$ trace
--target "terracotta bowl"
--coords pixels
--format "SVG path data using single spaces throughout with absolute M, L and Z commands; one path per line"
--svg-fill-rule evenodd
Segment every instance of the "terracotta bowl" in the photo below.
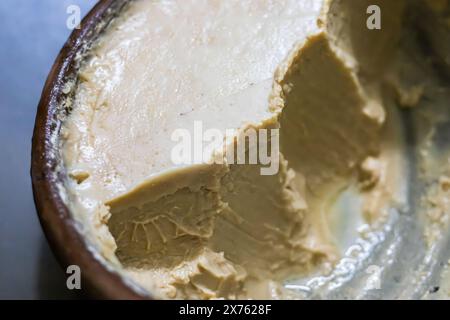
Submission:
M 115 273 L 107 269 L 103 264 L 99 262 L 89 250 L 82 235 L 77 231 L 74 220 L 59 193 L 58 188 L 66 177 L 64 170 L 58 170 L 61 166 L 61 160 L 58 150 L 58 138 L 62 120 L 68 113 L 61 102 L 66 98 L 68 94 L 63 92 L 64 85 L 68 79 L 76 79 L 78 68 L 75 57 L 86 50 L 86 44 L 92 43 L 108 24 L 130 0 L 100 0 L 83 20 L 79 29 L 75 29 L 59 54 L 47 78 L 38 107 L 32 143 L 32 150 L 31 173 L 34 198 L 40 222 L 53 251 L 64 269 L 69 265 L 77 265 L 81 268 L 82 282 L 82 287 L 91 297 L 110 299 L 141 299 L 145 298 L 130 287 Z

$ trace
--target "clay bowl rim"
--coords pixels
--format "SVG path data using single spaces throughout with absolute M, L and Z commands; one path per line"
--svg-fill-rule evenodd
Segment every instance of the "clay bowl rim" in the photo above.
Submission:
M 143 299 L 148 297 L 140 294 L 129 285 L 116 273 L 107 269 L 104 264 L 99 261 L 88 248 L 83 236 L 76 230 L 75 221 L 61 197 L 58 187 L 66 176 L 57 169 L 61 161 L 54 155 L 58 147 L 58 141 L 53 138 L 59 131 L 62 111 L 61 102 L 65 95 L 63 91 L 67 79 L 75 77 L 77 70 L 76 56 L 86 48 L 86 43 L 91 43 L 125 4 L 133 0 L 99 0 L 81 22 L 79 29 L 74 29 L 69 38 L 59 53 L 52 67 L 44 86 L 38 107 L 32 141 L 31 168 L 31 173 L 34 201 L 41 225 L 48 241 L 57 259 L 65 271 L 68 265 L 76 265 L 80 267 L 82 279 L 81 286 L 87 292 L 89 296 L 104 299 Z

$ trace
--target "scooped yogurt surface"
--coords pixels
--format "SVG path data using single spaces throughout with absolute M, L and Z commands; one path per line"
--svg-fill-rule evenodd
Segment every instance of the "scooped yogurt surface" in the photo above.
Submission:
M 405 108 L 412 112 L 419 138 L 414 144 L 426 191 L 418 208 L 426 220 L 422 239 L 432 246 L 446 237 L 449 208 L 448 153 L 436 151 L 432 138 L 438 123 L 445 123 L 450 92 L 442 74 L 448 71 L 450 53 L 443 40 L 449 37 L 450 5 L 448 1 L 435 1 L 267 0 L 208 0 L 164 1 L 137 0 L 128 4 L 95 42 L 82 61 L 71 102 L 71 110 L 60 132 L 61 153 L 67 178 L 64 186 L 70 209 L 82 227 L 86 240 L 108 265 L 155 297 L 167 299 L 243 299 L 306 298 L 316 288 L 324 298 L 334 290 L 324 284 L 336 280 L 335 272 L 344 270 L 352 277 L 367 258 L 375 255 L 377 244 L 387 240 L 394 217 L 411 206 L 411 172 L 417 169 L 411 162 L 411 145 L 404 122 Z M 431 29 L 414 14 L 420 8 L 437 26 Z M 356 246 L 360 254 L 352 257 L 355 271 L 341 263 Z M 382 270 L 390 259 L 381 257 L 375 266 Z M 369 246 L 363 239 L 378 239 Z M 339 286 L 347 280 L 339 279 L 334 286 Z M 381 30 L 375 26 L 381 16 Z M 440 170 L 432 170 L 439 163 Z

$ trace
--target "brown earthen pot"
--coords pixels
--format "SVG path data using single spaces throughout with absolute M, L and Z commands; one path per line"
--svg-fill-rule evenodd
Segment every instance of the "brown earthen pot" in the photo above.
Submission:
M 63 93 L 64 84 L 70 79 L 76 79 L 78 64 L 74 57 L 86 50 L 86 44 L 92 43 L 108 24 L 130 0 L 100 0 L 83 20 L 79 29 L 75 29 L 59 54 L 49 74 L 43 90 L 36 117 L 32 145 L 32 154 L 31 171 L 34 199 L 40 221 L 51 247 L 64 269 L 69 265 L 77 265 L 81 268 L 82 282 L 82 287 L 91 297 L 113 299 L 141 299 L 146 297 L 139 294 L 124 282 L 121 277 L 106 268 L 103 264 L 98 261 L 88 249 L 83 237 L 76 229 L 75 222 L 63 200 L 57 188 L 66 177 L 63 170 L 58 170 L 61 166 L 58 138 L 61 122 L 69 111 L 65 109 L 61 102 L 66 98 L 67 93 Z

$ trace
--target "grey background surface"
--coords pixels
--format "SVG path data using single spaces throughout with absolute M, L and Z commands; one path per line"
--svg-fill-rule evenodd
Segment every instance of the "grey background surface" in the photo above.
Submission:
M 67 290 L 65 284 L 65 274 L 53 257 L 42 231 L 36 214 L 32 196 L 31 182 L 29 172 L 32 134 L 36 110 L 44 82 L 56 56 L 71 32 L 66 25 L 67 15 L 67 7 L 72 4 L 80 7 L 83 17 L 95 3 L 95 0 L 0 0 L 0 7 L 0 225 L 0 299 L 15 299 L 76 298 L 83 297 L 82 293 Z

